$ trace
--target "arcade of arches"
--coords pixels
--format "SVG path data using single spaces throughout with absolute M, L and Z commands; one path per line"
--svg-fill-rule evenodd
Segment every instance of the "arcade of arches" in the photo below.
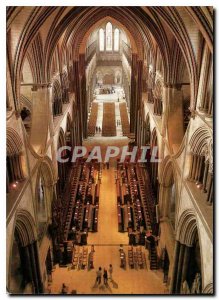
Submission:
M 106 294 L 213 294 L 213 70 L 213 7 L 61 7 L 47 6 L 43 7 L 7 7 L 7 209 L 7 288 L 10 293 L 31 294 L 49 293 Z M 87 155 L 98 145 L 104 155 L 108 146 L 127 147 L 129 152 L 147 145 L 146 162 L 130 162 L 130 156 L 122 163 L 115 154 L 107 164 L 93 160 L 85 162 L 86 157 L 71 161 L 74 146 L 87 146 Z M 113 264 L 112 281 L 95 283 L 97 268 L 108 269 Z M 57 161 L 58 150 L 64 146 L 61 156 L 66 162 Z M 156 148 L 156 161 L 149 160 Z

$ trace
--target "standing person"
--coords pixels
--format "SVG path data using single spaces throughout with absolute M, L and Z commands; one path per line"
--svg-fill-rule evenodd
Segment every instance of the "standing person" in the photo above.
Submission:
M 114 280 L 112 278 L 113 268 L 111 263 L 109 266 L 108 273 L 109 271 L 109 277 L 110 281 Z
M 104 275 L 103 273 L 104 284 L 107 285 L 108 277 L 107 271 L 104 267 Z
M 102 269 L 100 266 L 98 270 L 96 273 L 97 274 L 96 279 L 96 283 L 101 284 L 102 270 Z
M 63 282 L 62 289 L 61 293 L 63 294 L 67 294 L 67 287 Z

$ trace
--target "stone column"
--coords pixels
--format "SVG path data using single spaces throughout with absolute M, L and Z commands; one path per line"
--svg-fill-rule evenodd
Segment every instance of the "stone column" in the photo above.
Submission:
M 28 281 L 29 279 L 32 284 L 33 288 L 34 291 L 35 289 L 35 284 L 33 279 L 33 275 L 31 267 L 30 254 L 29 256 L 28 246 L 24 246 L 26 247 L 22 247 L 21 250 L 24 254 L 25 261 L 23 261 L 24 266 L 25 270 L 25 273 L 27 272 L 27 274 L 25 274 L 24 275 L 26 279 L 28 276 Z
M 154 98 L 154 114 L 157 115 L 158 114 L 157 105 L 157 100 L 158 100 L 155 96 Z
M 208 173 L 209 165 L 209 161 L 205 161 L 205 166 L 203 178 L 203 192 L 206 193 L 207 191 L 206 187 L 207 183 Z
M 190 167 L 189 171 L 188 180 L 191 180 L 192 178 L 192 173 L 194 161 L 194 156 L 192 152 L 190 154 Z
M 206 93 L 208 78 L 209 61 L 210 55 L 210 51 L 207 44 L 205 43 L 203 55 L 201 72 L 200 75 L 201 80 L 199 84 L 198 95 L 200 110 L 203 110 L 205 106 L 206 97 Z
M 39 292 L 39 287 L 37 271 L 35 258 L 33 244 L 29 244 L 31 245 L 28 245 L 29 254 L 30 258 L 30 261 L 32 273 L 35 290 L 35 293 L 38 294 Z
M 184 259 L 185 250 L 186 246 L 182 244 L 180 246 L 180 250 L 178 262 L 177 278 L 176 281 L 176 288 L 175 292 L 178 293 L 180 293 L 181 286 L 182 274 L 183 265 Z
M 41 274 L 39 260 L 39 258 L 37 246 L 37 242 L 36 241 L 31 245 L 33 245 L 34 253 L 35 257 L 36 267 L 38 279 L 39 293 L 43 293 L 43 286 Z
M 132 58 L 131 75 L 131 93 L 130 110 L 130 114 L 134 117 L 130 118 L 130 131 L 131 133 L 135 133 L 136 112 L 137 91 L 137 54 L 132 54 Z
M 80 128 L 80 143 L 77 144 L 80 145 L 82 144 L 82 140 L 83 124 L 82 109 L 83 107 L 81 99 L 80 84 L 79 71 L 80 73 L 79 66 L 79 61 L 77 60 L 78 61 L 74 61 L 73 65 L 74 75 L 75 82 L 74 83 L 75 96 L 77 112 L 78 122 L 80 124 L 76 124 L 78 125 L 78 128 L 76 129 Z
M 197 164 L 195 176 L 195 180 L 198 182 L 199 182 L 200 176 L 203 160 L 203 156 L 198 156 Z
M 83 137 L 86 138 L 87 136 L 87 108 L 86 101 L 87 103 L 86 94 L 87 96 L 86 89 L 86 83 L 85 64 L 85 56 L 84 54 L 80 54 L 79 57 L 79 61 L 80 83 L 79 87 L 80 89 L 80 101 L 81 115 L 82 129 Z
M 193 160 L 192 173 L 191 180 L 194 181 L 195 179 L 196 170 L 197 166 L 198 159 L 198 155 L 194 154 Z
M 187 279 L 187 275 L 189 264 L 190 255 L 191 251 L 191 247 L 185 246 L 185 250 L 183 262 L 182 273 L 181 286 L 186 279 Z
M 175 242 L 174 259 L 173 268 L 171 281 L 170 288 L 170 293 L 174 294 L 176 290 L 177 270 L 178 272 L 178 262 L 180 250 L 180 242 L 178 241 Z
M 211 116 L 212 116 L 213 112 L 213 96 L 211 93 L 209 100 L 208 115 Z
M 208 189 L 207 198 L 207 202 L 210 206 L 212 204 L 213 200 L 213 174 L 211 173 L 209 173 L 210 177 L 208 186 L 207 191 Z

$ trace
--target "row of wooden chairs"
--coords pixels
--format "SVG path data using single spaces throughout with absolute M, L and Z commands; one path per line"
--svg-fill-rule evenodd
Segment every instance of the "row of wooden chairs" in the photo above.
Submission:
M 73 251 L 72 264 L 72 268 L 75 269 L 81 270 L 82 269 L 86 269 L 86 268 L 88 264 L 88 249 L 85 247 L 82 248 L 82 251 L 80 251 L 80 248 L 76 246 L 75 250 Z
M 148 230 L 152 230 L 153 228 L 153 224 L 157 223 L 156 222 L 155 215 L 155 199 L 151 186 L 150 187 L 149 177 L 145 180 L 143 175 L 142 172 L 143 171 L 141 167 L 137 166 L 136 168 L 139 185 L 141 197 L 141 201 L 143 205 L 146 217 L 146 226 Z
M 88 127 L 88 134 L 89 136 L 93 136 L 95 135 L 96 127 L 98 112 L 98 103 L 94 102 L 92 104 L 90 118 L 89 116 Z
M 67 211 L 66 209 L 66 214 L 63 218 L 64 222 L 64 235 L 63 233 L 64 240 L 67 240 L 69 229 L 70 231 L 70 227 L 73 213 L 73 208 L 75 204 L 78 183 L 81 170 L 80 165 L 77 167 L 73 168 L 73 170 L 71 178 L 72 181 L 70 195 L 70 200 L 68 204 L 66 205 Z
M 138 267 L 142 269 L 145 268 L 147 269 L 146 258 L 145 253 L 142 252 L 141 246 L 136 248 L 136 250 L 135 252 L 133 246 L 132 246 L 128 248 L 128 261 L 129 267 L 133 269 L 133 268 L 137 269 Z
M 123 136 L 125 136 L 129 134 L 130 134 L 130 127 L 128 115 L 127 110 L 126 102 L 124 102 L 119 104 L 120 113 L 121 121 L 122 126 Z
M 72 221 L 72 225 L 76 226 L 78 230 L 82 231 L 86 230 L 97 231 L 97 224 L 98 208 L 98 204 L 93 206 L 93 197 L 92 192 L 94 180 L 93 181 L 94 172 L 95 170 L 93 165 L 85 163 L 82 168 L 81 170 L 80 179 L 78 187 L 77 200 L 78 198 L 74 211 L 74 216 Z M 94 196 L 94 202 L 96 202 L 96 193 Z M 96 192 L 96 187 L 95 190 Z
M 149 178 L 147 178 L 146 183 L 142 173 L 142 167 L 140 167 L 136 164 L 123 164 L 122 169 L 123 185 L 127 186 L 130 199 L 131 200 L 126 203 L 133 208 L 128 216 L 129 222 L 128 226 L 135 230 L 139 228 L 140 230 L 140 226 L 146 226 L 146 230 L 153 230 L 153 224 L 157 222 L 154 217 L 155 205 L 154 199 L 153 195 L 152 190 L 149 185 L 150 183 Z M 121 171 L 121 165 L 117 172 Z M 118 173 L 118 177 L 122 175 Z M 124 217 L 126 219 L 126 213 Z
M 103 114 L 102 131 L 102 136 L 116 136 L 116 130 L 115 113 L 115 103 L 103 103 Z

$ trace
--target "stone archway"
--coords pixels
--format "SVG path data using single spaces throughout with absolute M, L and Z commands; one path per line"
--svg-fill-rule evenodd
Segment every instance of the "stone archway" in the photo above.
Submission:
M 46 231 L 48 226 L 51 222 L 51 208 L 54 196 L 54 186 L 55 182 L 53 174 L 54 174 L 52 167 L 52 163 L 49 158 L 46 158 L 41 164 L 38 170 L 38 171 L 35 190 L 35 203 L 37 219 L 37 225 L 38 223 L 37 230 L 38 238 L 40 241 L 43 237 Z
M 155 159 L 153 162 L 151 158 L 150 161 L 150 173 L 151 177 L 152 187 L 156 196 L 157 201 L 159 198 L 158 172 L 158 163 L 157 159 L 159 158 L 159 153 L 158 140 L 157 135 L 156 128 L 154 128 L 151 134 L 150 149 L 150 156 Z
M 18 132 L 11 128 L 7 128 L 6 136 L 7 136 L 6 148 L 7 154 L 6 180 L 7 186 L 6 185 L 7 193 L 10 192 L 11 188 L 16 187 L 17 182 L 23 180 L 24 178 L 23 166 L 24 162 L 24 157 L 22 153 L 23 145 L 22 141 L 18 133 Z
M 9 284 L 8 289 L 12 294 L 28 293 L 39 294 L 43 293 L 43 287 L 40 269 L 38 249 L 37 240 L 37 236 L 35 228 L 35 223 L 30 213 L 24 210 L 19 210 L 16 216 L 15 227 L 13 237 L 13 242 L 11 248 L 9 279 Z
M 211 283 L 207 284 L 203 290 L 203 294 L 213 294 L 214 293 L 213 284 L 214 283 Z
M 162 176 L 160 184 L 160 190 L 159 194 L 160 194 L 159 204 L 160 210 L 160 214 L 162 218 L 168 219 L 172 227 L 173 231 L 175 231 L 176 216 L 178 192 L 177 185 L 176 175 L 173 163 L 170 159 L 170 157 L 166 157 L 164 160 L 163 165 L 162 171 L 161 171 L 163 176 Z
M 176 239 L 173 272 L 171 286 L 171 293 L 176 294 L 182 293 L 183 294 L 202 294 L 202 271 L 201 256 L 198 231 L 196 217 L 192 210 L 187 210 L 182 213 L 178 223 L 177 229 Z

